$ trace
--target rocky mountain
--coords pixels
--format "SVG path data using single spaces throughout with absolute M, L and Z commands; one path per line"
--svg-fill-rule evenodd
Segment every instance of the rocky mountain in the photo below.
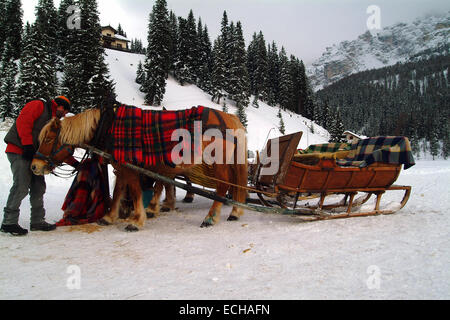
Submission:
M 400 23 L 385 28 L 378 32 L 372 32 L 368 31 L 352 41 L 345 41 L 327 48 L 326 52 L 316 61 L 308 67 L 308 73 L 313 89 L 318 90 L 352 74 L 367 70 L 380 68 L 393 65 L 399 62 L 406 62 L 412 59 L 419 59 L 423 55 L 438 54 L 442 51 L 448 51 L 450 28 L 450 12 L 443 15 L 422 17 L 409 24 Z

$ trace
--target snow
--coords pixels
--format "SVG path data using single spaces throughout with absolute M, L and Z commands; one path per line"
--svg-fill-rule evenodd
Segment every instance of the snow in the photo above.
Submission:
M 197 197 L 192 205 L 181 203 L 185 192 L 177 191 L 177 210 L 149 220 L 141 232 L 131 234 L 124 231 L 124 222 L 107 228 L 94 225 L 78 227 L 64 227 L 50 233 L 31 232 L 27 237 L 17 238 L 0 233 L 0 299 L 132 299 L 241 300 L 266 299 L 270 300 L 315 299 L 450 299 L 450 236 L 450 189 L 450 162 L 419 160 L 416 166 L 402 173 L 396 183 L 413 187 L 411 198 L 406 207 L 394 215 L 308 223 L 302 222 L 296 217 L 247 211 L 239 222 L 226 222 L 232 208 L 224 207 L 222 211 L 222 221 L 213 228 L 203 229 L 199 227 L 208 211 L 212 201 Z M 119 99 L 125 103 L 141 105 L 144 99 L 133 79 L 137 65 L 142 56 L 107 50 L 112 77 L 116 80 Z M 277 110 L 261 103 L 259 109 L 248 107 L 249 141 L 253 150 L 261 150 L 268 135 L 279 136 L 278 127 Z M 164 104 L 169 110 L 202 104 L 209 107 L 222 108 L 210 102 L 210 97 L 194 86 L 178 86 L 172 78 L 168 83 Z M 47 190 L 45 200 L 47 222 L 56 222 L 62 218 L 61 206 L 72 181 L 47 175 Z M 309 120 L 283 112 L 287 132 L 306 131 L 301 145 L 326 142 L 327 132 L 314 124 L 316 134 L 308 133 Z M 0 204 L 6 203 L 12 179 L 3 141 L 8 125 L 2 123 L 0 136 Z M 29 227 L 30 215 L 29 200 L 25 199 L 21 207 L 20 224 L 24 227 Z M 387 193 L 383 207 L 393 207 L 402 195 L 396 193 Z
M 116 39 L 120 40 L 129 41 L 126 37 L 116 34 L 115 37 Z

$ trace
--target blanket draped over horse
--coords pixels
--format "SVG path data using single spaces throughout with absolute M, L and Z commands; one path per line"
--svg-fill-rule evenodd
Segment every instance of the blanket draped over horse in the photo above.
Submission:
M 64 218 L 58 222 L 56 226 L 67 226 L 87 224 L 96 222 L 103 218 L 106 212 L 107 205 L 106 204 L 105 194 L 109 191 L 103 183 L 101 167 L 98 162 L 91 159 L 87 159 L 83 163 L 65 199 L 62 209 L 64 212 Z
M 194 137 L 199 137 L 204 133 L 209 115 L 210 109 L 200 106 L 185 110 L 175 111 L 159 111 L 145 110 L 130 106 L 122 105 L 116 112 L 116 118 L 112 125 L 109 133 L 113 138 L 111 154 L 118 163 L 131 163 L 140 167 L 164 164 L 174 167 L 174 159 L 172 159 L 172 149 L 181 142 L 179 141 L 172 141 L 172 136 L 175 130 L 183 129 L 195 134 L 191 134 L 191 141 L 183 141 L 183 150 L 190 147 L 192 152 L 199 154 L 201 151 L 201 146 L 199 142 L 194 141 Z M 197 145 L 197 150 L 193 149 Z

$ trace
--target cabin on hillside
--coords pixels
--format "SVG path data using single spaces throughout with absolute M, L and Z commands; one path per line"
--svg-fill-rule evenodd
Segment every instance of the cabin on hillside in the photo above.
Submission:
M 120 35 L 119 35 L 117 30 L 110 26 L 104 26 L 106 27 L 102 27 L 102 32 L 101 43 L 104 48 L 113 49 L 123 51 L 130 51 L 129 46 L 130 41 L 125 37 Z

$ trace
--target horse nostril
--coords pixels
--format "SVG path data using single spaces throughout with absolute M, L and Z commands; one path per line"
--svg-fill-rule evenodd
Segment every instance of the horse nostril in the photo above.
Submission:
M 31 168 L 32 171 L 35 171 L 36 170 L 36 166 L 34 165 L 32 165 Z

